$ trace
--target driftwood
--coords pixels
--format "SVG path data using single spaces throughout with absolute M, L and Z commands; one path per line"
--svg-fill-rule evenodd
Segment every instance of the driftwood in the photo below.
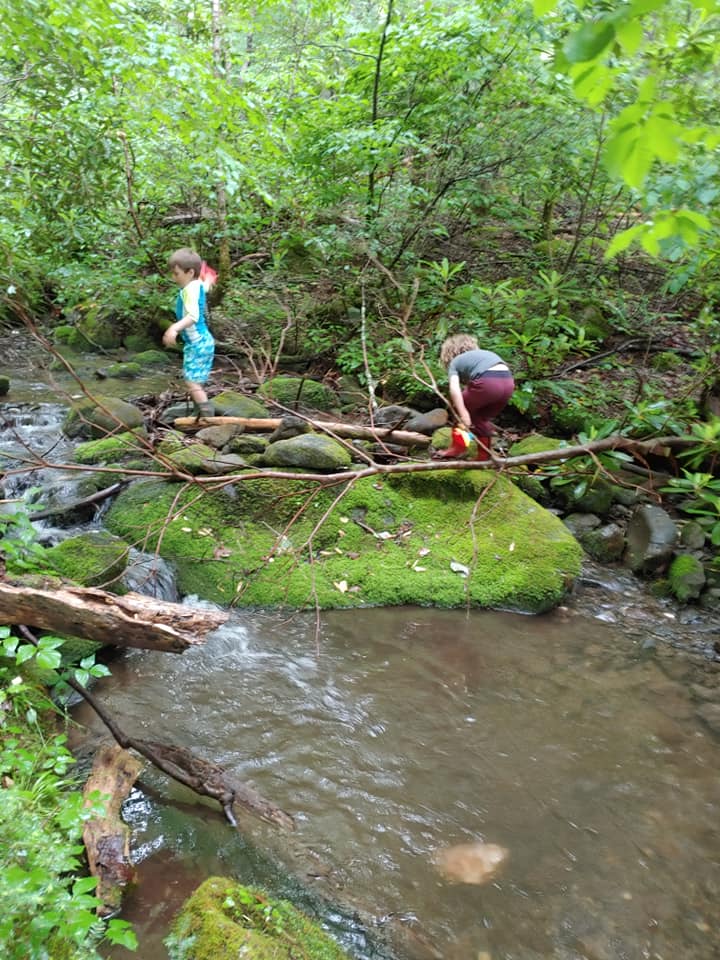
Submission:
M 336 422 L 308 420 L 309 425 L 316 430 L 329 433 L 344 438 L 381 441 L 391 437 L 393 443 L 411 447 L 428 447 L 432 439 L 426 435 L 410 431 L 398 430 L 393 427 L 374 427 Z M 270 432 L 278 428 L 282 423 L 282 418 L 249 418 L 229 416 L 216 416 L 214 417 L 184 417 L 174 420 L 174 426 L 181 430 L 193 430 L 211 426 L 218 426 L 228 424 L 241 426 L 251 432 Z
M 95 894 L 101 902 L 97 911 L 100 916 L 111 916 L 120 908 L 124 889 L 136 880 L 135 870 L 130 859 L 129 846 L 129 829 L 120 816 L 120 806 L 128 795 L 142 768 L 142 762 L 118 745 L 105 743 L 99 748 L 96 754 L 92 771 L 83 791 L 85 807 L 92 806 L 91 794 L 96 791 L 106 796 L 105 816 L 92 818 L 86 821 L 83 828 L 83 840 L 86 850 L 90 874 L 98 878 Z
M 96 588 L 79 588 L 68 586 L 40 588 L 0 581 L 0 623 L 31 626 L 61 634 L 91 639 L 103 644 L 180 653 L 189 647 L 203 644 L 206 634 L 220 626 L 229 616 L 228 612 L 204 610 L 164 601 L 134 593 L 118 596 Z

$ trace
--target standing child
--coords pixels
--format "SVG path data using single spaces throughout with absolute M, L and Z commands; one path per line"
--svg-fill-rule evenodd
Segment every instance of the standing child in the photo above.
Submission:
M 193 400 L 195 412 L 198 417 L 213 416 L 213 406 L 209 401 L 203 386 L 209 378 L 214 356 L 215 343 L 206 321 L 206 289 L 200 278 L 203 262 L 199 255 L 190 249 L 183 248 L 174 252 L 168 260 L 172 276 L 180 288 L 176 302 L 176 321 L 163 334 L 163 344 L 167 346 L 175 344 L 179 334 L 183 342 L 183 374 L 188 392 Z
M 440 353 L 441 362 L 447 367 L 450 399 L 460 424 L 464 427 L 473 431 L 477 444 L 476 461 L 489 461 L 494 428 L 491 422 L 506 406 L 514 389 L 514 380 L 508 366 L 495 352 L 480 349 L 475 338 L 464 333 L 447 338 L 442 345 Z M 433 459 L 456 459 L 466 452 L 468 446 L 458 431 L 453 430 L 451 447 L 433 454 Z

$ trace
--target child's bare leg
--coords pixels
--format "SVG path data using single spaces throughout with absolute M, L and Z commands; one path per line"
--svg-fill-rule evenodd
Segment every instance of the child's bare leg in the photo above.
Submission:
M 201 384 L 196 383 L 194 382 L 186 381 L 186 388 L 192 400 L 197 404 L 208 402 L 208 398 L 206 393 Z

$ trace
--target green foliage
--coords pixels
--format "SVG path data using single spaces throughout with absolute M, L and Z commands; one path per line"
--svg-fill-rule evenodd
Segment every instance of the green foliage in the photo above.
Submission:
M 679 509 L 692 515 L 703 529 L 713 547 L 720 548 L 720 479 L 712 474 L 682 470 L 682 477 L 671 479 L 665 487 L 661 488 L 663 492 L 682 495 L 683 499 L 679 501 Z
M 47 718 L 50 704 L 45 695 L 23 677 L 31 659 L 47 670 L 59 666 L 61 639 L 52 637 L 41 638 L 37 647 L 14 638 L 7 627 L 0 627 L 0 638 L 4 659 L 0 658 L 0 831 L 3 841 L 0 850 L 0 897 L 4 906 L 0 920 L 0 953 L 9 960 L 87 960 L 98 956 L 94 948 L 102 937 L 134 950 L 135 938 L 127 922 L 114 920 L 105 926 L 95 913 L 99 902 L 93 894 L 96 878 L 81 877 L 83 848 L 80 840 L 84 821 L 104 813 L 104 800 L 98 793 L 87 807 L 69 772 L 75 761 L 65 746 L 65 735 L 47 731 L 52 727 Z M 106 669 L 88 662 L 80 674 L 101 675 Z
M 44 548 L 37 542 L 37 532 L 30 522 L 27 512 L 21 509 L 13 513 L 7 514 L 0 514 L 0 555 L 10 571 L 25 571 L 32 572 L 40 570 L 47 571 L 49 566 Z

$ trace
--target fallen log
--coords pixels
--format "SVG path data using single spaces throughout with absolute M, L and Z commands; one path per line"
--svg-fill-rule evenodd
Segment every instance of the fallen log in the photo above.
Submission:
M 142 768 L 142 762 L 118 745 L 107 743 L 98 748 L 90 776 L 83 790 L 85 808 L 95 805 L 93 795 L 96 791 L 105 796 L 105 816 L 96 816 L 86 821 L 83 827 L 83 840 L 86 850 L 90 874 L 98 878 L 95 894 L 101 902 L 97 909 L 98 915 L 105 917 L 115 914 L 120 908 L 125 888 L 136 881 L 136 873 L 129 854 L 129 829 L 120 816 L 121 805 L 128 795 Z
M 374 427 L 336 422 L 308 420 L 308 424 L 315 430 L 350 439 L 363 439 L 380 442 L 391 437 L 393 443 L 411 447 L 429 447 L 432 438 L 412 431 L 398 430 L 392 427 Z M 282 423 L 282 418 L 251 418 L 228 416 L 215 416 L 213 417 L 182 417 L 174 420 L 174 426 L 178 429 L 187 431 L 228 424 L 241 426 L 250 432 L 270 432 L 278 428 Z
M 45 589 L 0 580 L 0 623 L 8 625 L 22 624 L 65 635 L 87 638 L 102 644 L 180 653 L 190 647 L 204 644 L 206 635 L 226 621 L 229 614 L 223 611 L 211 611 L 159 600 L 135 593 L 118 596 L 96 588 L 82 588 L 63 585 L 58 588 Z

